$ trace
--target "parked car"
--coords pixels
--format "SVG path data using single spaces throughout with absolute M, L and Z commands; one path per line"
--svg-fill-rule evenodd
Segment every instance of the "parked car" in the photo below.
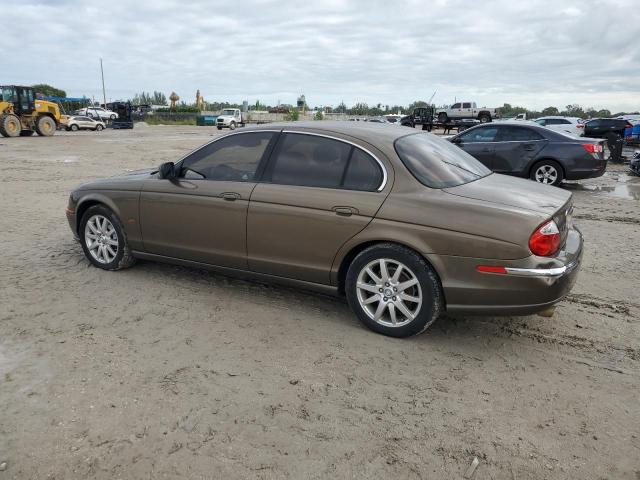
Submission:
M 454 104 L 447 108 L 436 110 L 436 116 L 439 123 L 447 123 L 451 120 L 468 119 L 476 119 L 483 123 L 487 123 L 492 121 L 492 119 L 499 118 L 500 110 L 497 108 L 477 107 L 476 102 L 460 102 Z
M 402 126 L 407 126 L 413 128 L 417 125 L 422 125 L 422 130 L 426 130 L 430 131 L 433 126 L 434 118 L 434 112 L 435 110 L 433 106 L 428 106 L 426 107 L 419 107 L 415 108 L 411 114 L 401 118 L 400 122 Z
M 640 150 L 636 150 L 634 153 L 632 158 L 630 162 L 630 171 L 636 175 L 640 176 Z
M 603 118 L 589 120 L 585 123 L 584 132 L 584 137 L 599 138 L 606 138 L 612 134 L 618 138 L 623 138 L 625 129 L 630 128 L 634 126 L 627 120 Z
M 74 116 L 70 117 L 66 123 L 66 130 L 74 131 L 81 130 L 88 130 L 101 131 L 106 127 L 104 122 L 90 118 L 86 116 Z
M 583 120 L 577 117 L 547 116 L 545 117 L 541 117 L 535 120 L 535 122 L 542 126 L 558 131 L 566 132 L 575 136 L 583 136 L 584 132 L 584 124 Z
M 444 313 L 526 314 L 549 309 L 573 287 L 581 260 L 583 239 L 571 222 L 572 194 L 567 191 L 494 173 L 456 146 L 431 134 L 375 124 L 326 121 L 257 126 L 219 137 L 176 162 L 164 163 L 158 168 L 86 183 L 72 191 L 66 212 L 70 226 L 92 265 L 109 271 L 131 266 L 137 258 L 181 264 L 343 295 L 365 326 L 385 335 L 404 337 L 422 332 Z
M 97 118 L 101 120 L 115 120 L 118 116 L 116 112 L 99 107 L 86 107 L 80 109 L 75 112 L 75 115 L 88 116 L 92 118 Z
M 450 138 L 449 140 L 480 161 L 488 168 L 496 172 L 529 178 L 538 182 L 558 186 L 564 180 L 576 180 L 601 176 L 606 170 L 607 161 L 604 156 L 604 142 L 600 140 L 575 137 L 561 132 L 557 132 L 529 121 L 509 121 L 476 126 Z

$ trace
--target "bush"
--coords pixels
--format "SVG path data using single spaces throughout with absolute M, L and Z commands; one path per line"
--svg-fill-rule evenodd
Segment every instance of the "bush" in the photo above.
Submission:
M 297 121 L 299 118 L 299 111 L 296 109 L 292 109 L 287 116 L 287 120 L 290 121 Z
M 314 120 L 322 120 L 324 119 L 324 115 L 323 115 L 322 111 L 317 111 L 315 115 L 314 116 Z

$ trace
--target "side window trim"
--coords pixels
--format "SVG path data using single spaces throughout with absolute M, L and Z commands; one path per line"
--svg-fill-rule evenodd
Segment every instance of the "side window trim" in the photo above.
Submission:
M 370 151 L 364 147 L 348 140 L 342 138 L 329 135 L 312 132 L 308 132 L 297 130 L 282 130 L 282 134 L 287 134 L 285 133 L 308 135 L 326 138 L 344 143 L 361 150 L 374 159 L 382 171 L 382 180 L 379 186 L 374 190 L 377 192 L 384 190 L 388 180 L 388 176 L 386 167 L 380 159 Z M 349 155 L 349 162 L 353 154 L 353 148 Z

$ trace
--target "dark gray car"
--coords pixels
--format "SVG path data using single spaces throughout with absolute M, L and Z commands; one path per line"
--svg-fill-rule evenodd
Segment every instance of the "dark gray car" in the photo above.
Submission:
M 607 161 L 604 156 L 604 142 L 600 140 L 573 136 L 548 129 L 531 122 L 514 121 L 512 122 L 496 122 L 471 128 L 451 138 L 451 141 L 495 172 L 529 178 L 537 182 L 558 186 L 564 179 L 575 180 L 602 176 L 606 168 Z

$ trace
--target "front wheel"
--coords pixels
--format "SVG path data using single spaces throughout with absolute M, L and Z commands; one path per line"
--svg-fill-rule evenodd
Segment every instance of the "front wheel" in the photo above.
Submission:
M 218 131 L 219 130 L 222 130 L 223 127 L 219 126 L 217 126 Z
M 87 258 L 94 266 L 106 270 L 117 270 L 129 267 L 135 263 L 135 259 L 132 255 L 122 226 L 117 216 L 107 207 L 100 205 L 95 205 L 86 210 L 81 220 L 79 231 L 83 250 Z
M 530 174 L 530 179 L 540 183 L 555 186 L 559 186 L 563 179 L 563 169 L 558 163 L 552 160 L 543 160 L 536 163 L 532 168 Z
M 236 123 L 232 121 L 230 124 L 229 128 L 231 129 L 229 130 L 235 130 L 236 126 Z
M 386 243 L 372 246 L 359 253 L 349 267 L 346 278 L 345 289 L 349 304 L 362 323 L 375 332 L 394 337 L 405 337 L 421 333 L 434 323 L 444 308 L 444 303 L 439 280 L 434 271 L 421 256 L 411 250 L 396 244 Z
M 38 135 L 43 136 L 51 136 L 55 133 L 56 129 L 56 123 L 51 117 L 47 116 L 40 116 L 37 120 L 36 124 L 35 129 Z
M 97 131 L 99 131 L 103 130 L 103 126 L 101 125 L 97 125 L 95 129 Z
M 77 131 L 79 130 L 79 126 L 75 124 L 74 124 L 70 126 L 70 130 L 73 131 Z

